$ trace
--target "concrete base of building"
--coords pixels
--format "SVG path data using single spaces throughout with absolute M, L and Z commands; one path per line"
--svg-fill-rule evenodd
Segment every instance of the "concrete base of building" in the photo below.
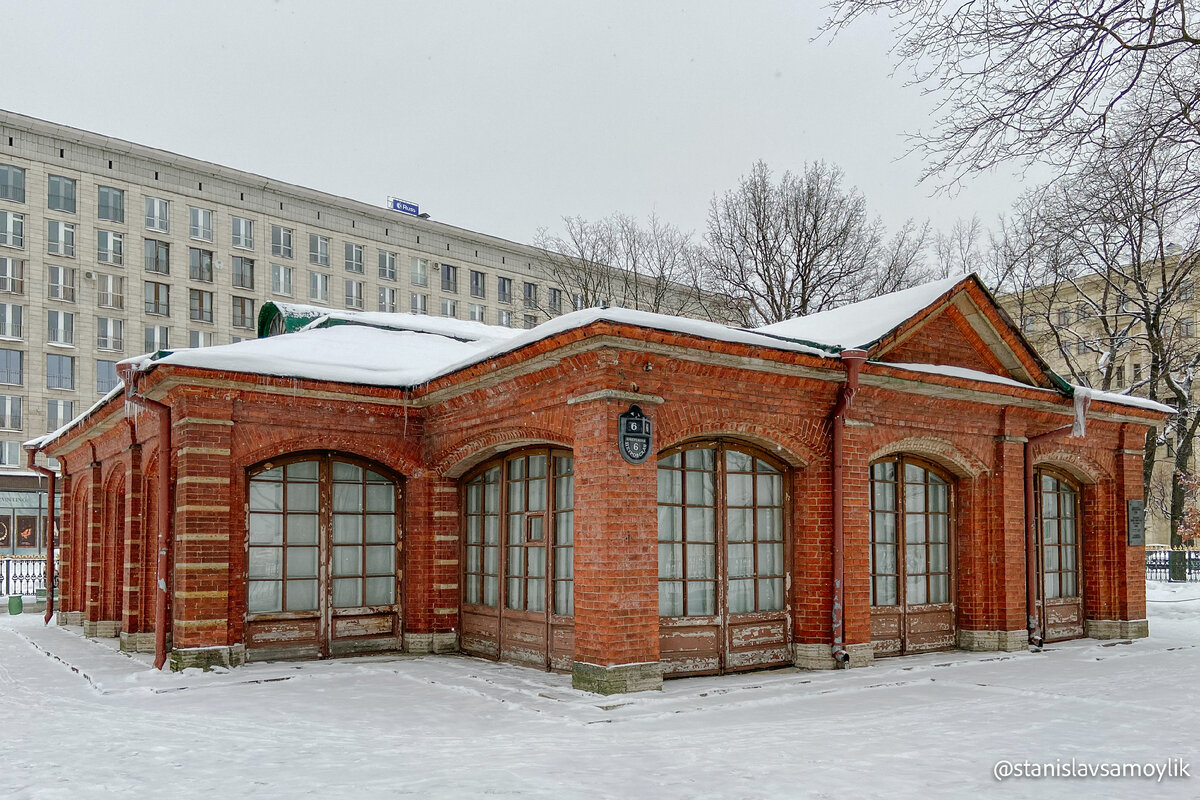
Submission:
M 849 660 L 840 664 L 833 658 L 831 644 L 793 644 L 793 660 L 795 667 L 803 669 L 820 669 L 853 668 L 872 666 L 874 662 L 874 649 L 870 643 L 846 644 L 845 649 L 849 656 Z
M 1013 652 L 1028 649 L 1028 632 L 1024 630 L 1007 631 L 967 630 L 959 629 L 957 633 L 957 647 L 962 650 L 985 652 L 996 651 Z
M 179 671 L 189 668 L 199 668 L 207 671 L 213 667 L 219 666 L 229 668 L 243 665 L 246 660 L 245 645 L 237 644 L 230 646 L 221 646 L 197 648 L 185 648 L 175 649 L 170 652 L 169 663 L 171 671 Z
M 663 666 L 657 662 L 604 666 L 581 662 L 573 662 L 572 683 L 574 688 L 605 695 L 656 690 L 661 690 L 663 682 Z
M 406 653 L 442 653 L 457 652 L 459 648 L 459 642 L 457 633 L 405 633 L 403 637 L 403 648 Z
M 83 613 L 79 611 L 56 611 L 56 624 L 59 626 L 82 626 L 83 622 Z
M 1148 636 L 1148 620 L 1095 620 L 1087 619 L 1085 623 L 1085 635 L 1090 638 L 1101 639 L 1125 639 L 1144 638 Z
M 90 638 L 116 638 L 120 630 L 120 622 L 116 620 L 110 620 L 90 621 L 82 620 L 83 635 Z
M 122 631 L 120 634 L 120 650 L 126 652 L 151 653 L 155 652 L 155 636 L 154 632 L 148 632 L 130 633 Z

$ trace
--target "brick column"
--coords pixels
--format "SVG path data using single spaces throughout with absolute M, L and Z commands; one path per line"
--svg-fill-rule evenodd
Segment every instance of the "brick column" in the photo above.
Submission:
M 617 450 L 618 416 L 628 409 L 631 402 L 599 393 L 571 406 L 574 423 L 575 515 L 575 610 L 573 683 L 574 687 L 605 694 L 662 688 L 662 668 L 659 662 L 656 460 L 653 455 L 640 466 L 626 463 Z
M 459 592 L 459 529 L 458 490 L 456 481 L 421 471 L 405 480 L 405 519 L 400 564 L 404 571 L 403 646 L 407 652 L 447 652 L 458 648 Z
M 874 650 L 871 637 L 870 574 L 870 469 L 869 464 L 871 423 L 850 418 L 846 421 L 843 456 L 843 506 L 845 603 L 844 616 L 845 648 L 850 657 L 846 665 L 851 668 L 869 666 L 874 663 Z
M 154 652 L 154 634 L 148 617 L 143 614 L 146 594 L 152 595 L 154 587 L 146 584 L 145 560 L 154 558 L 154 546 L 146 543 L 147 519 L 143 512 L 143 482 L 140 444 L 133 444 L 122 456 L 126 470 L 126 487 L 125 518 L 123 522 L 123 546 L 121 614 L 121 649 L 134 652 Z
M 1015 651 L 1028 647 L 1026 596 L 1026 564 L 1024 516 L 1024 437 L 1005 434 L 996 437 L 993 472 L 989 477 L 976 480 L 975 505 L 988 504 L 991 513 L 974 514 L 977 531 L 963 533 L 970 536 L 977 552 L 973 562 L 977 572 L 966 585 L 960 586 L 960 598 L 973 610 L 962 616 L 962 623 L 958 632 L 958 644 L 961 649 L 984 651 Z M 985 486 L 990 498 L 984 496 Z M 960 514 L 960 525 L 965 523 Z
M 1085 635 L 1097 639 L 1140 638 L 1148 635 L 1145 593 L 1145 547 L 1128 545 L 1128 500 L 1144 499 L 1143 466 L 1144 450 L 1139 447 L 1144 438 L 1144 427 L 1131 432 L 1130 425 L 1122 433 L 1123 446 L 1114 452 L 1115 479 L 1110 485 L 1111 506 L 1106 514 L 1085 514 L 1084 541 L 1083 587 L 1085 607 Z M 1085 492 L 1085 507 L 1089 498 L 1101 492 Z M 1087 529 L 1090 522 L 1095 529 Z M 1096 518 L 1101 516 L 1108 524 Z
M 175 465 L 173 544 L 173 587 L 171 600 L 173 641 L 170 660 L 173 671 L 193 666 L 238 665 L 245 660 L 244 643 L 231 639 L 242 626 L 229 620 L 230 550 L 243 544 L 230 542 L 230 491 L 229 460 L 233 427 L 229 403 L 190 403 L 185 399 L 172 407 L 172 437 Z M 166 468 L 170 462 L 160 459 L 159 468 Z

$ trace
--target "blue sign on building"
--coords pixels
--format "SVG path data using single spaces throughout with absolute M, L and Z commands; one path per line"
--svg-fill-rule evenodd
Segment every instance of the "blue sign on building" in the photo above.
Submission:
M 415 216 L 419 216 L 419 209 L 418 204 L 397 198 L 389 197 L 388 200 L 391 210 Z

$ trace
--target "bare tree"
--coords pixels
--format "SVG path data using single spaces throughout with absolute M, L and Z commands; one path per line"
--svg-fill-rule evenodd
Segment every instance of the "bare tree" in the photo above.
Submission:
M 844 188 L 841 169 L 823 162 L 806 164 L 802 174 L 785 173 L 776 184 L 767 165 L 759 160 L 736 187 L 711 201 L 706 238 L 705 264 L 710 286 L 716 293 L 745 300 L 738 310 L 743 324 L 769 323 L 816 312 L 910 285 L 923 276 L 919 267 L 929 227 L 908 222 L 889 240 L 880 219 L 869 214 L 862 194 L 855 188 Z
M 1115 121 L 1131 118 L 1141 120 L 1133 132 L 1141 143 L 1163 140 L 1194 152 L 1200 140 L 1200 119 L 1194 111 L 1200 98 L 1200 34 L 1193 26 L 1199 9 L 1193 0 L 1100 0 L 1086 4 L 1037 0 L 830 0 L 824 30 L 835 35 L 863 16 L 883 12 L 893 20 L 898 61 L 937 99 L 939 116 L 933 128 L 915 137 L 916 146 L 929 156 L 927 175 L 939 174 L 950 182 L 1009 160 L 1044 160 L 1064 167 L 1075 162 L 1084 149 L 1110 139 Z

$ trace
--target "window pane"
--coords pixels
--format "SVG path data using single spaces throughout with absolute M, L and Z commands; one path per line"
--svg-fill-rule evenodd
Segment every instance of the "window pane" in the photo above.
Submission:
M 248 582 L 248 609 L 250 613 L 262 613 L 277 612 L 282 610 L 282 582 L 272 581 L 267 582 L 254 580 Z
M 338 578 L 333 581 L 333 606 L 338 607 L 355 607 L 363 605 L 362 598 L 362 578 Z
M 757 534 L 760 541 L 781 541 L 783 537 L 783 513 L 781 508 L 761 508 L 757 510 L 758 528 Z
M 389 484 L 368 484 L 366 488 L 366 511 L 389 512 L 394 511 L 394 494 L 393 487 Z M 476 491 L 475 500 L 478 505 L 478 487 L 474 487 Z
M 334 514 L 333 542 L 340 544 L 355 544 L 363 541 L 363 517 L 352 514 Z
M 274 514 L 260 514 L 250 513 L 249 540 L 250 544 L 282 544 L 283 538 L 282 516 Z
M 659 581 L 659 616 L 683 616 L 683 584 L 679 582 Z
M 573 548 L 556 548 L 555 555 L 555 573 L 557 579 L 564 579 L 573 578 Z M 662 567 L 662 549 L 663 545 L 659 545 L 660 561 L 660 578 Z M 678 555 L 673 557 L 678 561 Z M 673 545 L 666 545 L 669 547 Z
M 687 577 L 695 579 L 711 579 L 715 577 L 715 548 L 710 545 L 696 545 L 692 544 L 687 547 L 685 556 Z
M 286 591 L 287 611 L 317 610 L 317 580 L 312 580 L 287 580 L 286 585 Z
M 674 470 L 658 469 L 658 502 L 678 504 L 682 502 L 682 473 Z
M 905 568 L 909 575 L 923 574 L 927 571 L 926 566 L 926 550 L 924 545 L 907 545 L 906 550 Z
M 283 564 L 282 553 L 282 548 L 272 547 L 250 547 L 248 558 L 248 574 L 251 579 L 258 578 L 283 578 L 282 568 Z
M 757 545 L 758 567 L 757 565 L 758 574 L 764 576 L 782 575 L 784 571 L 783 546 L 782 541 L 777 543 L 761 543 Z
M 753 540 L 754 529 L 753 524 L 755 511 L 751 508 L 729 508 L 727 512 L 728 538 L 729 542 L 747 542 Z
M 749 577 L 754 576 L 754 546 L 750 544 L 730 544 L 727 551 L 728 557 L 727 570 L 730 578 Z
M 394 542 L 395 520 L 394 516 L 368 515 L 365 520 L 366 524 L 366 543 L 390 543 Z M 480 521 L 476 518 L 472 521 L 478 526 Z
M 287 526 L 288 544 L 292 545 L 317 544 L 318 517 L 314 514 L 287 514 Z
M 887 544 L 876 544 L 873 550 L 873 572 L 880 574 L 885 574 L 889 575 L 896 574 L 896 549 L 895 545 Z
M 930 603 L 949 603 L 949 575 L 935 575 L 930 577 L 930 595 L 928 599 Z
M 319 476 L 319 464 L 315 461 L 305 461 L 289 464 L 286 468 L 287 478 L 290 480 L 299 480 L 316 481 Z
M 893 513 L 874 513 L 873 520 L 872 536 L 875 541 L 884 542 L 894 542 L 896 538 L 896 515 Z
M 911 576 L 907 578 L 906 587 L 906 600 L 908 605 L 926 604 L 926 584 L 924 576 Z
M 927 540 L 925 528 L 926 522 L 926 517 L 922 514 L 911 514 L 906 514 L 905 529 L 905 540 L 910 543 L 923 542 Z
M 678 507 L 664 506 L 658 506 L 658 540 L 663 541 L 682 541 L 682 509 Z
M 362 553 L 362 548 L 357 546 L 334 546 L 333 551 L 333 575 L 338 576 L 347 576 L 360 574 L 363 572 L 361 559 Z
M 782 505 L 783 498 L 782 493 L 782 475 L 758 475 L 757 480 L 758 497 L 757 501 L 760 506 L 777 506 Z
M 875 605 L 884 606 L 894 606 L 898 604 L 897 591 L 897 578 L 893 577 L 883 577 L 875 579 Z
M 249 497 L 249 505 L 251 510 L 266 511 L 283 511 L 283 483 L 266 483 L 252 480 L 250 484 Z
M 754 593 L 755 580 L 730 580 L 729 585 L 728 603 L 730 613 L 747 613 L 755 610 Z
M 727 505 L 732 506 L 749 506 L 753 504 L 753 475 L 730 473 L 727 477 Z M 689 502 L 692 496 L 689 491 Z M 689 490 L 692 485 L 689 481 Z M 691 480 L 692 474 L 688 474 Z
M 296 547 L 290 546 L 286 548 L 287 573 L 289 578 L 315 578 L 317 574 L 317 567 L 318 547 Z
M 687 527 L 686 535 L 689 542 L 715 542 L 715 514 L 713 508 L 695 508 L 687 507 L 686 512 Z
M 704 472 L 688 471 L 686 475 L 686 500 L 689 505 L 713 506 L 715 501 L 714 494 L 715 477 L 713 472 Z
M 332 471 L 334 481 L 353 482 L 360 482 L 362 479 L 362 469 L 356 465 L 338 461 L 334 461 Z
M 688 596 L 687 603 L 687 615 L 711 615 L 715 613 L 715 582 L 699 582 L 689 581 L 687 585 Z
M 754 458 L 748 455 L 731 449 L 726 451 L 726 467 L 727 471 L 748 472 L 752 471 Z
M 780 578 L 759 579 L 758 584 L 759 601 L 758 610 L 763 611 L 778 611 L 784 609 L 784 580 Z
M 393 577 L 372 577 L 366 579 L 365 594 L 365 605 L 373 606 L 378 605 L 388 605 L 394 603 L 395 581 Z M 478 578 L 475 582 L 475 591 L 478 592 Z
M 348 484 L 334 483 L 333 488 L 333 508 L 335 512 L 361 512 L 363 508 L 363 487 L 360 483 Z
M 318 488 L 316 484 L 300 484 L 288 483 L 288 509 L 292 511 L 317 511 L 317 502 Z

